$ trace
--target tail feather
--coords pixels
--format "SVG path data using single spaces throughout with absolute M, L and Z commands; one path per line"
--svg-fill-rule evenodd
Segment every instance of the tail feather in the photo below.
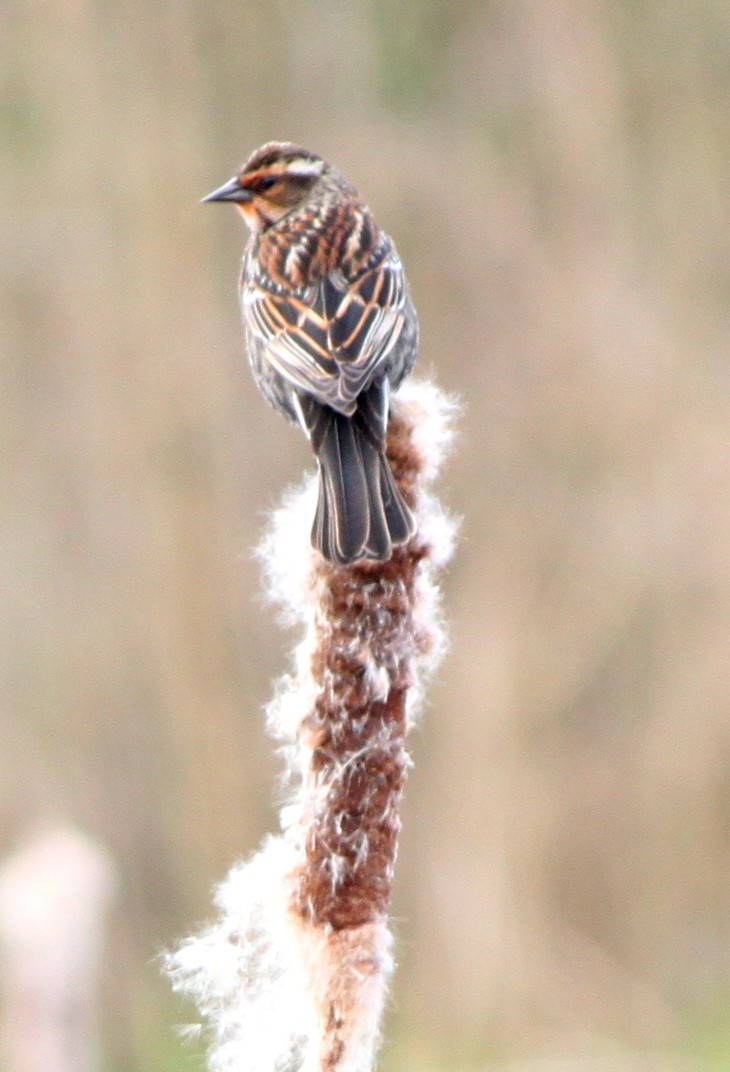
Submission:
M 388 416 L 389 389 L 387 380 L 383 380 L 360 394 L 357 400 L 357 407 L 353 415 L 355 422 L 372 442 L 382 449 L 386 437 Z
M 402 498 L 384 453 L 385 430 L 387 422 L 387 392 L 379 383 L 362 394 L 354 416 L 347 416 L 317 402 L 310 397 L 300 397 L 300 412 L 319 462 L 320 476 L 319 494 L 312 532 L 312 543 L 328 560 L 343 564 L 363 558 L 388 560 L 394 546 L 404 543 L 415 531 L 414 518 Z
M 324 498 L 323 518 L 326 522 L 326 536 L 321 543 L 336 561 L 347 562 L 359 557 L 366 542 L 369 529 L 369 491 L 358 432 L 350 419 L 332 411 L 318 454 L 320 469 L 320 493 Z
M 385 457 L 381 453 L 380 458 L 380 479 L 381 499 L 385 515 L 387 528 L 393 545 L 398 545 L 404 543 L 414 535 L 416 527 L 414 518 L 412 513 L 405 503 L 396 485 L 392 471 Z
M 326 496 L 324 492 L 323 482 L 320 477 L 319 483 L 317 503 L 311 535 L 311 541 L 313 546 L 319 549 L 323 556 L 329 560 L 333 558 L 329 536 L 330 528 L 329 513 Z
M 383 464 L 389 473 L 389 468 L 381 452 L 367 439 L 360 432 L 356 431 L 359 439 L 368 493 L 368 531 L 363 550 L 363 557 L 385 560 L 390 557 L 393 543 L 382 493 L 381 471 Z

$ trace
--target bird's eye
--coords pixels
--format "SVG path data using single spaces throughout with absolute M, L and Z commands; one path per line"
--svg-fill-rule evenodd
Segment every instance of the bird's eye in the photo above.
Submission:
M 257 184 L 257 186 L 260 191 L 265 191 L 272 188 L 278 181 L 278 179 L 272 176 L 271 176 L 261 178 Z

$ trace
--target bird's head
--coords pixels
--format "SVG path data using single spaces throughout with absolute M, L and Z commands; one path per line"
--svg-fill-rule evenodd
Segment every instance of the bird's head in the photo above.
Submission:
M 233 178 L 204 198 L 204 202 L 232 202 L 239 210 L 253 232 L 265 229 L 308 202 L 316 188 L 330 172 L 329 167 L 321 157 L 292 143 L 270 142 L 255 151 L 242 166 Z

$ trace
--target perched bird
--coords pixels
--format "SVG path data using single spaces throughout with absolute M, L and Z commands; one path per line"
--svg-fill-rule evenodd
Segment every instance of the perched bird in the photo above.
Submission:
M 415 532 L 414 520 L 397 487 L 384 452 L 389 410 L 389 390 L 398 386 L 415 361 L 418 343 L 418 323 L 399 256 L 391 239 L 379 226 L 353 186 L 333 167 L 317 155 L 291 143 L 270 142 L 254 152 L 232 179 L 202 200 L 234 203 L 252 231 L 243 257 L 240 291 L 250 364 L 259 389 L 275 408 L 304 428 L 318 460 L 320 483 L 311 543 L 330 561 L 345 564 L 364 558 L 385 560 Z

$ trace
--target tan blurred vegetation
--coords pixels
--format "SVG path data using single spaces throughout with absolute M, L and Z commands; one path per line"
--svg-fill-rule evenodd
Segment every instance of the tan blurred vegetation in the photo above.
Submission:
M 465 518 L 459 554 L 445 584 L 453 644 L 412 747 L 417 764 L 408 787 L 396 909 L 400 954 L 384 1066 L 444 1068 L 544 1056 L 581 1061 L 581 1055 L 633 1053 L 617 1069 L 641 1068 L 637 1053 L 665 1054 L 656 1067 L 674 1069 L 683 1053 L 710 1068 L 730 1068 L 730 369 L 730 6 L 717 0 L 602 3 L 598 0 L 257 2 L 5 0 L 0 10 L 0 487 L 0 849 L 7 852 L 44 821 L 71 820 L 113 851 L 123 880 L 105 982 L 107 1069 L 191 1067 L 169 1026 L 193 1014 L 172 1004 L 151 957 L 210 912 L 209 887 L 273 825 L 278 765 L 263 731 L 261 709 L 286 661 L 287 641 L 262 599 L 252 550 L 280 493 L 310 462 L 306 444 L 258 398 L 246 369 L 234 286 L 244 231 L 230 210 L 197 204 L 260 141 L 290 137 L 324 153 L 357 183 L 400 246 L 423 322 L 421 369 L 466 400 L 458 450 L 441 484 L 445 500 Z

